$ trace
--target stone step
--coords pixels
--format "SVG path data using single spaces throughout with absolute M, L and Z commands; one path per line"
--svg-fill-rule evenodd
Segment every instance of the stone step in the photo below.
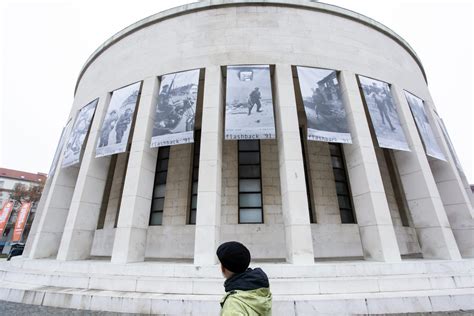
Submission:
M 48 287 L 6 282 L 1 282 L 0 287 L 0 300 L 48 306 L 88 310 L 133 313 L 167 315 L 218 315 L 220 308 L 218 304 L 221 295 L 181 295 L 92 290 L 88 290 L 72 288 Z M 410 291 L 402 291 L 379 293 L 337 294 L 313 295 L 273 295 L 273 315 L 300 315 L 333 314 L 341 315 L 352 314 L 405 313 L 421 312 L 474 310 L 474 288 L 461 289 Z
M 0 273 L 0 281 L 46 286 L 63 287 L 73 287 L 83 289 L 112 290 L 117 291 L 143 292 L 185 294 L 222 294 L 223 277 L 207 278 L 183 277 L 163 277 L 124 275 L 98 274 L 98 273 L 91 274 L 67 272 L 45 272 L 15 269 L 10 271 L 6 270 Z M 439 274 L 413 274 L 408 277 L 404 275 L 385 275 L 366 277 L 357 276 L 353 277 L 346 276 L 342 277 L 324 277 L 290 278 L 286 277 L 270 278 L 272 292 L 277 295 L 318 294 L 346 293 L 408 291 L 443 289 L 469 288 L 474 287 L 474 276 L 470 274 Z

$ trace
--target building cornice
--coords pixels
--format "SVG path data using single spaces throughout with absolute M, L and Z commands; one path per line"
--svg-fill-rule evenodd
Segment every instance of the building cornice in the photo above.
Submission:
M 291 7 L 316 11 L 341 17 L 361 23 L 384 34 L 392 39 L 396 42 L 409 53 L 418 65 L 427 83 L 427 78 L 422 63 L 413 48 L 400 36 L 392 30 L 384 25 L 368 17 L 353 11 L 337 6 L 324 3 L 300 0 L 212 0 L 210 1 L 201 1 L 180 6 L 163 11 L 143 19 L 123 29 L 111 37 L 95 50 L 87 60 L 80 71 L 76 84 L 74 94 L 76 93 L 80 81 L 87 69 L 103 52 L 116 43 L 127 36 L 156 23 L 182 15 L 189 14 L 199 11 L 235 6 L 270 6 Z

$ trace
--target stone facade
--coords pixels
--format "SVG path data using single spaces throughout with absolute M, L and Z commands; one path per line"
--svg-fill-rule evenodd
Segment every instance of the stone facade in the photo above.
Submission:
M 150 298 L 144 294 L 148 311 L 184 314 L 197 310 L 214 314 L 217 310 L 205 304 L 214 301 L 220 279 L 215 250 L 222 241 L 239 240 L 249 247 L 255 264 L 266 261 L 278 310 L 284 315 L 307 314 L 309 310 L 326 310 L 331 306 L 341 306 L 341 313 L 451 310 L 473 305 L 465 302 L 472 298 L 472 268 L 474 223 L 471 199 L 466 193 L 463 175 L 457 170 L 437 121 L 433 119 L 435 111 L 421 63 L 414 52 L 403 39 L 381 24 L 350 11 L 325 4 L 305 1 L 248 1 L 231 0 L 194 3 L 157 14 L 128 27 L 104 43 L 87 62 L 80 74 L 70 118 L 74 118 L 81 106 L 98 97 L 99 102 L 80 166 L 58 170 L 48 182 L 24 257 L 24 268 L 35 262 L 46 270 L 45 262 L 52 263 L 65 275 L 93 273 L 92 278 L 77 278 L 77 288 L 179 295 L 175 297 Z M 225 66 L 238 64 L 271 64 L 276 140 L 260 140 L 263 223 L 239 224 L 238 142 L 224 140 Z M 170 151 L 162 225 L 150 225 L 150 214 L 159 148 L 149 148 L 161 75 L 189 69 L 201 69 L 196 125 L 200 132 L 200 146 L 196 224 L 189 223 L 192 178 L 193 144 L 172 146 Z M 328 143 L 301 141 L 300 132 L 306 123 L 293 69 L 298 65 L 337 70 L 353 142 L 342 147 L 355 222 L 342 223 Z M 136 81 L 143 81 L 129 152 L 115 157 L 94 158 L 97 135 L 113 90 Z M 389 82 L 410 152 L 381 150 L 377 145 L 356 80 L 357 73 Z M 427 156 L 402 90 L 410 91 L 423 99 L 437 139 L 449 161 L 435 161 Z M 21 279 L 14 267 L 2 273 L 5 280 Z M 117 310 L 111 300 L 103 299 L 106 310 Z M 455 297 L 448 310 L 440 307 L 447 298 Z M 189 293 L 184 304 L 169 305 Z M 42 284 L 57 286 L 59 280 L 52 278 Z M 447 274 L 440 280 L 437 272 Z M 367 300 L 373 300 L 372 306 L 367 307 Z M 92 292 L 92 302 L 99 297 Z M 340 295 L 331 299 L 326 294 Z M 137 300 L 132 306 L 142 306 Z M 79 294 L 74 299 L 84 300 Z

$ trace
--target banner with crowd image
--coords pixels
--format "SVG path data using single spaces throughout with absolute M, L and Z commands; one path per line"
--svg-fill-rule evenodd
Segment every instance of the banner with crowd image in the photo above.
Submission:
M 446 159 L 437 142 L 434 134 L 429 122 L 428 117 L 424 108 L 424 104 L 423 100 L 414 95 L 407 91 L 404 91 L 405 95 L 413 116 L 422 140 L 425 146 L 426 154 L 434 158 L 440 159 L 445 161 Z
M 62 168 L 71 166 L 80 162 L 80 157 L 85 139 L 88 133 L 92 119 L 94 115 L 98 101 L 98 99 L 96 99 L 89 103 L 80 110 L 77 117 L 65 148 L 64 156 L 62 162 Z
M 66 140 L 70 130 L 72 124 L 72 120 L 69 120 L 65 127 L 63 129 L 53 158 L 48 175 L 50 179 L 54 174 L 56 170 L 57 165 Z
M 227 66 L 227 70 L 225 124 L 225 140 L 232 140 L 274 139 L 276 135 L 275 128 L 273 104 L 271 82 L 270 69 L 269 65 L 239 65 L 237 66 Z
M 297 66 L 300 90 L 302 97 L 307 120 L 307 139 L 313 141 L 331 142 L 340 143 L 352 143 L 352 140 L 347 121 L 345 108 L 336 71 L 332 70 Z
M 141 87 L 141 82 L 138 82 L 113 91 L 111 99 L 101 128 L 99 134 L 99 138 L 96 150 L 96 157 L 101 157 L 124 152 L 126 151 L 133 119 Z
M 390 89 L 389 85 L 384 82 L 358 75 L 364 97 L 376 136 L 379 147 L 406 151 L 410 151 L 396 108 Z
M 187 71 L 169 74 L 162 76 L 157 104 L 155 110 L 155 117 L 151 142 L 151 148 L 157 147 L 190 143 L 194 142 L 194 132 L 197 97 L 198 93 L 200 69 L 196 69 Z

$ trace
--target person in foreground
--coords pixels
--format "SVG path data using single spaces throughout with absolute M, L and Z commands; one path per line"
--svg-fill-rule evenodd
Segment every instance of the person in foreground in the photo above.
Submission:
M 223 243 L 219 246 L 216 253 L 221 265 L 221 270 L 223 275 L 226 279 L 224 285 L 226 293 L 220 303 L 222 308 L 221 313 L 222 316 L 258 315 L 272 315 L 272 295 L 270 291 L 268 277 L 262 269 L 258 268 L 253 269 L 249 268 L 251 258 L 249 250 L 241 243 L 233 241 Z

